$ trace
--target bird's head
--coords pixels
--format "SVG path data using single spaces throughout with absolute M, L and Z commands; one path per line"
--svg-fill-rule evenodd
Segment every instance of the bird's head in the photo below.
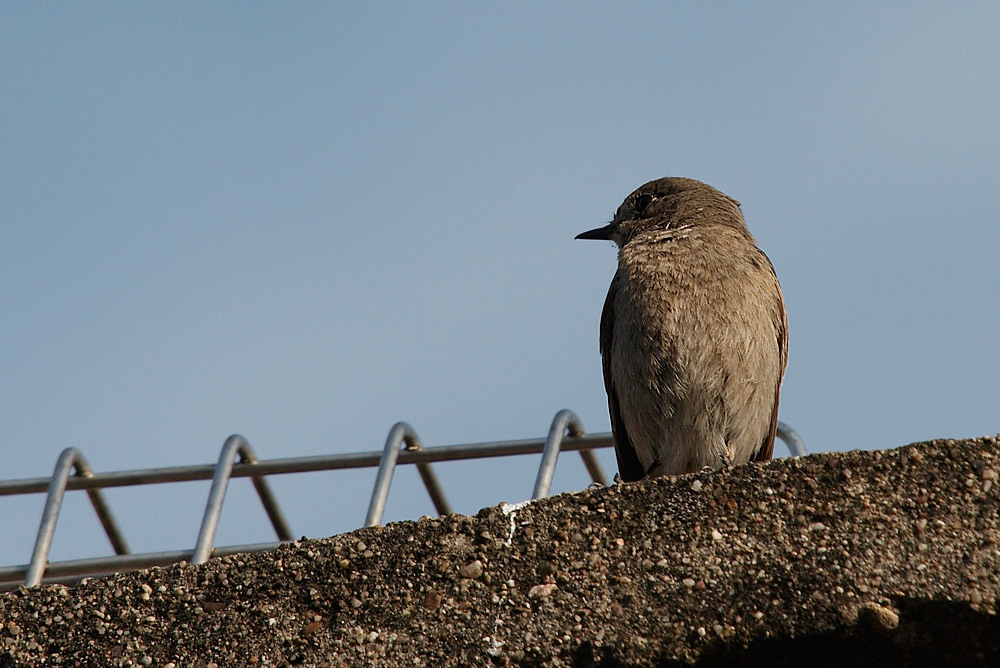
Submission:
M 677 177 L 668 177 L 646 183 L 626 197 L 609 224 L 577 235 L 576 239 L 613 240 L 620 248 L 633 239 L 646 233 L 674 229 L 684 226 L 717 224 L 728 225 L 745 231 L 746 227 L 739 209 L 739 203 L 711 186 L 696 180 Z

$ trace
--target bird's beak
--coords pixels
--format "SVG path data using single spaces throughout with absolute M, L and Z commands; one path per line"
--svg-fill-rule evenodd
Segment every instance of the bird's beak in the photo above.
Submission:
M 606 240 L 610 240 L 613 232 L 615 228 L 614 223 L 609 223 L 608 225 L 581 233 L 574 238 L 577 239 L 585 239 Z

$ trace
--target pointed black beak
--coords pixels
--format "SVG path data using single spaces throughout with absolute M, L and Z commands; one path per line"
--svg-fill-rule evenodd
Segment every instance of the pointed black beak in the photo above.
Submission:
M 606 240 L 610 240 L 614 229 L 614 223 L 609 223 L 608 225 L 581 233 L 574 238 L 577 239 L 585 239 Z

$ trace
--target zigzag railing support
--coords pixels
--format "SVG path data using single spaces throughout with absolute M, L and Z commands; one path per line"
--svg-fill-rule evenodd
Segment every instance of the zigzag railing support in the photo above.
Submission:
M 531 498 L 534 500 L 548 496 L 558 457 L 565 437 L 577 438 L 585 436 L 585 431 L 578 417 L 570 409 L 563 409 L 557 413 L 551 424 L 542 454 L 542 459 L 540 464 Z M 605 487 L 608 482 L 598 461 L 591 450 L 580 450 L 580 455 L 593 481 Z
M 240 456 L 241 465 L 258 465 L 258 460 L 246 439 L 235 433 L 227 439 L 222 449 L 216 469 L 195 547 L 190 562 L 196 564 L 205 563 L 210 557 L 213 550 L 213 543 L 225 495 L 236 455 Z M 280 541 L 292 541 L 292 533 L 264 476 L 252 476 L 253 484 Z
M 75 469 L 75 476 L 91 477 L 92 472 L 83 454 L 75 448 L 67 448 L 60 454 L 49 485 L 47 497 L 33 551 L 24 582 L 27 587 L 35 586 L 41 582 L 47 565 L 47 559 L 66 488 L 70 469 Z M 100 489 L 88 489 L 87 493 L 98 517 L 117 555 L 129 554 L 129 548 L 108 506 Z
M 575 413 L 565 409 L 555 415 L 545 440 L 537 438 L 423 448 L 414 430 L 405 422 L 396 423 L 390 431 L 383 450 L 259 461 L 243 436 L 233 435 L 226 440 L 216 464 L 93 473 L 82 454 L 72 447 L 61 452 L 52 477 L 0 481 L 0 496 L 48 492 L 30 564 L 0 567 L 0 592 L 15 588 L 19 581 L 30 587 L 43 581 L 72 583 L 84 577 L 173 563 L 186 559 L 197 565 L 214 556 L 271 549 L 294 538 L 264 476 L 269 475 L 379 467 L 364 526 L 381 524 L 396 464 L 415 464 L 439 515 L 453 512 L 430 465 L 437 462 L 542 454 L 532 498 L 548 496 L 560 450 L 578 450 L 593 481 L 604 486 L 608 483 L 593 451 L 613 446 L 612 433 L 586 434 Z M 194 550 L 132 554 L 101 492 L 106 488 L 211 479 L 212 485 Z M 65 491 L 85 490 L 117 555 L 48 563 L 47 558 Z M 231 477 L 250 477 L 280 542 L 212 547 L 228 483 Z M 778 421 L 777 434 L 794 457 L 807 455 L 802 439 L 789 425 Z M 239 454 L 240 464 L 233 463 Z
M 364 526 L 369 527 L 381 524 L 394 472 L 398 461 L 401 445 L 409 452 L 421 451 L 420 440 L 411 426 L 405 422 L 397 422 L 390 431 L 381 456 L 371 499 Z M 416 466 L 439 515 L 449 515 L 452 511 L 429 462 L 415 462 Z

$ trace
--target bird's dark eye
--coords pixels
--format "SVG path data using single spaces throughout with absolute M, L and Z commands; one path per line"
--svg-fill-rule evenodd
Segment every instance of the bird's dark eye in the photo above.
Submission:
M 645 210 L 653 200 L 652 195 L 644 193 L 637 197 L 634 203 L 634 209 L 636 214 L 640 215 L 644 214 Z

